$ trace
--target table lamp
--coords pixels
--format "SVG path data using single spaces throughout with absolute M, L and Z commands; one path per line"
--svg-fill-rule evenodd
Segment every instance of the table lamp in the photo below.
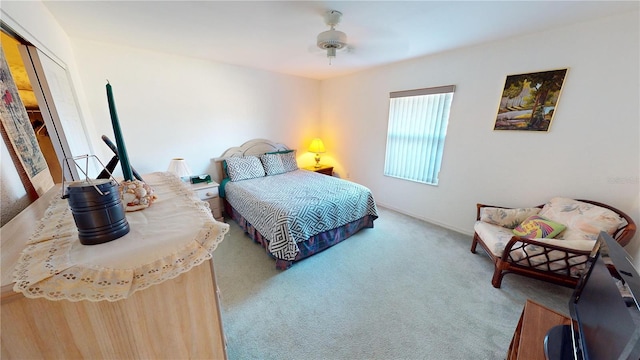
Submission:
M 172 173 L 179 177 L 183 181 L 188 181 L 191 174 L 191 171 L 184 158 L 172 158 L 167 171 Z
M 320 163 L 320 153 L 324 153 L 326 151 L 323 143 L 321 139 L 317 138 L 314 138 L 309 146 L 308 151 L 316 154 L 315 157 L 316 165 L 315 163 L 315 168 L 319 168 L 320 166 L 319 161 Z

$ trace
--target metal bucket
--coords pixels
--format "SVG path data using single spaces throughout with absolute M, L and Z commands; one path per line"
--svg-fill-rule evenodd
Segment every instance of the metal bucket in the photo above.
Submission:
M 99 244 L 114 240 L 127 234 L 130 230 L 125 214 L 125 210 L 118 191 L 118 183 L 112 179 L 96 179 L 69 183 L 66 194 L 79 234 L 79 239 L 82 245 L 92 245 Z

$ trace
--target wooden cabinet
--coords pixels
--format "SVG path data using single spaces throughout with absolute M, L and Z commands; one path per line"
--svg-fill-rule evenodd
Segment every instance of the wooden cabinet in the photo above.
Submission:
M 44 213 L 53 198 L 60 195 L 60 185 L 53 188 L 3 227 L 1 231 L 0 251 L 2 271 L 0 357 L 4 359 L 37 359 L 41 358 L 62 359 L 197 359 L 226 359 L 226 349 L 220 311 L 218 291 L 212 260 L 206 261 L 175 277 L 136 292 L 124 299 L 116 301 L 78 301 L 62 300 L 54 301 L 43 298 L 27 298 L 21 293 L 13 292 L 13 270 L 19 260 L 19 256 L 38 221 L 43 218 Z
M 221 200 L 219 196 L 219 192 L 218 190 L 219 184 L 215 182 L 208 183 L 204 183 L 192 184 L 191 186 L 201 200 L 208 202 L 213 215 L 215 219 L 222 222 L 223 221 Z
M 66 300 L 53 301 L 42 298 L 30 299 L 18 293 L 5 294 L 3 288 L 1 309 L 2 325 L 1 339 L 2 343 L 1 358 L 6 359 L 37 359 L 41 358 L 66 359 L 226 359 L 226 353 L 212 261 L 208 261 L 177 277 L 133 294 L 129 298 L 115 302 L 103 301 L 98 302 L 82 301 L 74 302 Z
M 544 340 L 547 333 L 551 328 L 557 325 L 568 325 L 572 322 L 568 317 L 552 310 L 531 300 L 527 300 L 509 347 L 506 360 L 545 360 L 544 349 Z
M 303 168 L 306 170 L 312 171 L 323 174 L 331 176 L 333 175 L 333 166 L 324 165 L 320 165 L 320 167 L 311 166 Z

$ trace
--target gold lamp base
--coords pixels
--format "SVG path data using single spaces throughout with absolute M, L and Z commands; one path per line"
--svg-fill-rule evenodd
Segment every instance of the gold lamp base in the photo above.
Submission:
M 315 158 L 316 163 L 314 167 L 316 168 L 320 168 L 321 166 L 319 162 L 320 162 L 320 156 L 321 155 L 317 154 L 316 153 Z

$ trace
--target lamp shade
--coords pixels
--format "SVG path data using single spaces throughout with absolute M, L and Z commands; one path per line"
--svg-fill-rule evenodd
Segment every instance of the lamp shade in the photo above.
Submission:
M 167 170 L 167 171 L 172 173 L 176 175 L 181 178 L 187 177 L 191 175 L 191 171 L 184 158 L 173 158 L 170 162 L 169 166 Z
M 323 153 L 326 151 L 323 143 L 321 139 L 317 138 L 314 138 L 308 148 L 309 152 L 316 153 Z

